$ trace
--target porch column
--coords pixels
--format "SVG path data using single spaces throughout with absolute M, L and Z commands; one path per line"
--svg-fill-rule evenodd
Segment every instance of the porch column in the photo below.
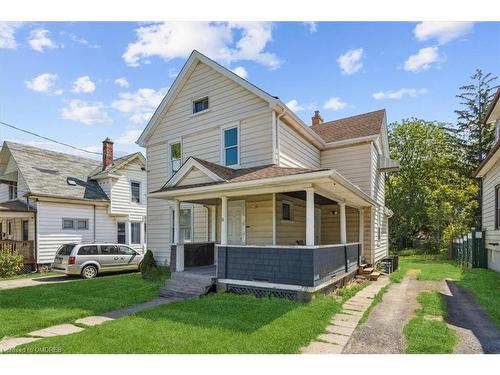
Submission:
M 228 199 L 226 196 L 222 196 L 221 199 L 221 242 L 220 240 L 221 245 L 227 245 L 227 240 L 228 218 Z
M 210 241 L 212 242 L 216 242 L 216 206 L 214 205 L 209 207 L 210 209 L 210 225 L 211 223 L 210 232 Z
M 339 203 L 340 213 L 340 242 L 341 244 L 345 244 L 347 243 L 346 234 L 346 207 L 345 203 L 341 202 Z
M 273 193 L 272 196 L 272 245 L 276 245 L 276 193 Z
M 359 221 L 358 226 L 359 224 L 358 231 L 358 240 L 363 246 L 364 238 L 364 209 L 362 208 L 360 209 L 359 210 Z
M 314 188 L 307 188 L 306 191 L 306 246 L 314 246 L 315 242 L 315 225 L 314 220 L 315 222 L 314 201 Z
M 184 271 L 184 246 L 180 237 L 180 201 L 175 199 L 174 204 L 174 243 L 176 246 L 176 265 L 175 269 L 178 273 Z

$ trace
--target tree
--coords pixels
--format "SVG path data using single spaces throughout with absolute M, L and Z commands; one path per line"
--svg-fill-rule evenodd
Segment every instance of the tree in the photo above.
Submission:
M 495 129 L 493 124 L 485 124 L 486 112 L 498 86 L 494 85 L 497 77 L 490 73 L 484 74 L 482 70 L 476 69 L 475 73 L 470 78 L 472 82 L 459 88 L 460 92 L 457 96 L 460 100 L 461 109 L 454 111 L 458 115 L 457 126 L 461 133 L 464 142 L 465 154 L 468 165 L 471 172 L 477 168 L 479 164 L 486 156 L 494 142 L 495 138 Z
M 390 125 L 389 142 L 392 158 L 399 161 L 401 168 L 399 172 L 389 174 L 386 183 L 386 195 L 387 205 L 395 213 L 390 222 L 390 237 L 393 242 L 392 245 L 398 248 L 415 247 L 417 239 L 422 240 L 428 250 L 447 249 L 451 237 L 469 230 L 472 223 L 473 213 L 477 206 L 476 196 L 478 189 L 477 183 L 468 176 L 461 150 L 457 145 L 459 138 L 456 131 L 446 128 L 443 124 L 416 119 L 408 119 Z

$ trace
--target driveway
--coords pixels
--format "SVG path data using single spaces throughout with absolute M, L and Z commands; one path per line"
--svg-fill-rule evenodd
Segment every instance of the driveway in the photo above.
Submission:
M 403 331 L 404 327 L 414 315 L 416 310 L 420 307 L 416 299 L 419 292 L 437 290 L 445 296 L 448 304 L 448 326 L 456 331 L 460 338 L 454 353 L 470 354 L 475 353 L 500 353 L 500 331 L 484 309 L 475 299 L 472 293 L 465 290 L 456 283 L 451 281 L 419 281 L 407 276 L 399 283 L 392 284 L 384 295 L 382 302 L 373 308 L 365 324 L 357 327 L 343 353 L 371 353 L 404 354 L 406 345 Z
M 8 280 L 0 281 L 0 290 L 11 289 L 23 287 L 42 285 L 57 283 L 68 282 L 72 281 L 81 280 L 81 277 L 76 276 L 59 275 L 61 276 L 55 276 L 32 278 L 27 278 Z

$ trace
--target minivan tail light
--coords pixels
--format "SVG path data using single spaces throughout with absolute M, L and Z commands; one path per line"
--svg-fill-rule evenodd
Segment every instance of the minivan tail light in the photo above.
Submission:
M 76 263 L 76 257 L 74 256 L 70 256 L 69 259 L 68 264 L 72 265 Z

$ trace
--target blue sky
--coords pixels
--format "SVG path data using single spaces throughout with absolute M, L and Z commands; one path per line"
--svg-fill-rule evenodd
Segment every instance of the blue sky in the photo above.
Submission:
M 386 107 L 389 122 L 411 117 L 455 123 L 456 92 L 477 67 L 500 76 L 500 23 L 361 23 L 345 22 L 319 23 L 124 23 L 120 22 L 102 23 L 46 23 L 0 23 L 0 120 L 89 150 L 100 151 L 100 142 L 107 136 L 113 139 L 118 154 L 139 150 L 133 143 L 178 72 L 192 49 L 196 48 L 287 103 L 309 125 L 313 109 L 319 109 L 326 121 Z M 0 126 L 0 140 L 9 139 L 68 152 L 73 151 Z

